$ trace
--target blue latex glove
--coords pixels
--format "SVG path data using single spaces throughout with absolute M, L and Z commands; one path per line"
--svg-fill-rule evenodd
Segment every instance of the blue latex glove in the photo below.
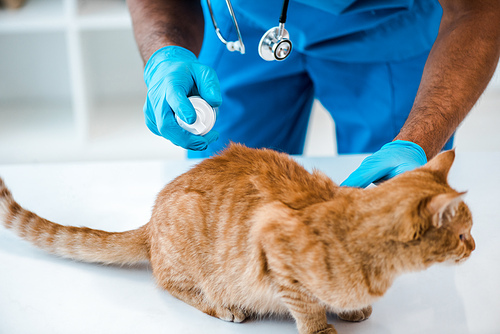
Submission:
M 185 123 L 192 124 L 196 119 L 196 113 L 187 96 L 199 95 L 213 107 L 217 107 L 222 103 L 219 82 L 215 71 L 211 68 L 198 62 L 197 57 L 190 51 L 184 48 L 176 46 L 167 46 L 156 51 L 147 62 L 144 72 L 144 79 L 148 89 L 146 101 L 143 109 L 147 126 L 152 132 L 169 140 L 176 145 L 193 150 L 205 150 L 209 144 L 218 139 L 219 134 L 215 131 L 211 131 L 203 136 L 194 135 L 180 127 L 174 118 L 176 113 Z
M 404 172 L 409 171 L 424 165 L 427 161 L 426 155 L 423 149 L 418 145 L 412 142 L 400 140 L 397 140 L 386 144 L 378 151 L 364 159 L 360 166 L 340 185 L 344 186 L 359 187 L 364 188 L 371 184 L 386 180 Z

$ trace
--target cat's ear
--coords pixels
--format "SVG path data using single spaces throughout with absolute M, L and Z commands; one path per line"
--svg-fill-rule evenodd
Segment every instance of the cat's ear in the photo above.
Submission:
M 438 175 L 445 181 L 446 181 L 450 169 L 454 161 L 455 157 L 455 150 L 453 149 L 441 153 L 436 156 L 427 163 L 424 167 L 425 168 L 432 171 L 437 175 Z
M 436 195 L 431 198 L 427 204 L 427 209 L 431 216 L 432 222 L 433 225 L 438 228 L 442 226 L 444 222 L 450 219 L 456 214 L 458 207 L 463 200 L 463 198 L 466 192 L 459 193 L 445 193 Z

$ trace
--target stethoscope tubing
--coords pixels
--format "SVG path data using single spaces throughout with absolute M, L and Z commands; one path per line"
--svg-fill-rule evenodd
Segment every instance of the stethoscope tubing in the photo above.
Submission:
M 268 30 L 261 40 L 258 47 L 259 54 L 263 59 L 268 61 L 275 60 L 284 60 L 289 54 L 291 52 L 292 46 L 288 33 L 285 28 L 285 24 L 287 17 L 287 13 L 289 0 L 284 0 L 281 13 L 279 19 L 279 26 Z M 237 20 L 230 0 L 226 0 L 226 4 L 228 8 L 232 21 L 237 33 L 238 41 L 232 42 L 229 41 L 224 38 L 216 21 L 211 4 L 211 0 L 207 0 L 207 3 L 211 18 L 216 34 L 221 42 L 224 43 L 229 51 L 238 51 L 243 55 L 245 52 L 245 48 Z M 279 46 L 283 51 L 286 50 L 286 54 L 281 57 L 277 57 L 276 48 Z M 286 47 L 282 47 L 280 46 L 286 45 Z M 264 56 L 265 53 L 268 56 Z

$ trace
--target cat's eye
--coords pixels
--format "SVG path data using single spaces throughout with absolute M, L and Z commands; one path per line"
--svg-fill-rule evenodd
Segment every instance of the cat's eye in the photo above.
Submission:
M 465 235 L 464 234 L 460 234 L 459 237 L 461 241 L 464 241 L 465 239 Z

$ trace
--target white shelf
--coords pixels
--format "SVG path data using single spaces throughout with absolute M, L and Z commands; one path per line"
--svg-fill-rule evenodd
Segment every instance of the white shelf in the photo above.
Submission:
M 177 159 L 181 159 L 185 157 L 185 150 L 160 137 L 152 134 L 145 124 L 142 109 L 144 97 L 140 96 L 136 97 L 123 98 L 120 102 L 115 99 L 102 100 L 94 104 L 91 124 L 89 131 L 89 153 L 101 160 L 118 159 L 124 158 L 130 155 L 139 158 L 145 159 L 150 158 Z
M 4 34 L 7 33 L 17 32 L 32 33 L 48 31 L 60 31 L 64 29 L 66 25 L 67 19 L 62 0 L 28 0 L 25 6 L 17 10 L 0 9 L 0 33 Z
M 74 161 L 93 160 L 128 160 L 132 157 L 143 159 L 181 159 L 185 157 L 185 151 L 162 138 L 151 134 L 144 123 L 142 111 L 142 97 L 121 99 L 121 103 L 111 99 L 97 103 L 92 108 L 93 116 L 86 142 L 81 143 L 76 135 L 76 126 L 71 111 L 70 101 L 63 102 L 59 101 L 29 102 L 25 104 L 15 103 L 0 103 L 0 163 L 20 163 L 70 160 Z
M 133 36 L 130 17 L 125 0 L 27 0 L 26 4 L 18 10 L 0 10 L 0 123 L 0 163 L 100 159 L 129 159 L 133 156 L 147 158 L 181 158 L 185 156 L 185 152 L 164 139 L 152 135 L 144 123 L 142 106 L 146 92 L 142 77 L 142 63 Z
M 131 20 L 125 1 L 121 0 L 110 0 L 106 1 L 94 0 L 89 0 L 87 1 L 80 1 L 78 11 L 78 25 L 80 29 L 89 30 L 116 29 L 129 28 L 131 25 Z
M 28 0 L 24 6 L 17 10 L 0 9 L 0 33 L 24 32 L 29 33 L 59 30 L 64 30 L 73 25 L 82 30 L 122 29 L 131 27 L 131 21 L 125 1 L 121 0 L 93 0 L 89 1 L 81 0 Z M 77 9 L 72 11 L 73 7 Z

